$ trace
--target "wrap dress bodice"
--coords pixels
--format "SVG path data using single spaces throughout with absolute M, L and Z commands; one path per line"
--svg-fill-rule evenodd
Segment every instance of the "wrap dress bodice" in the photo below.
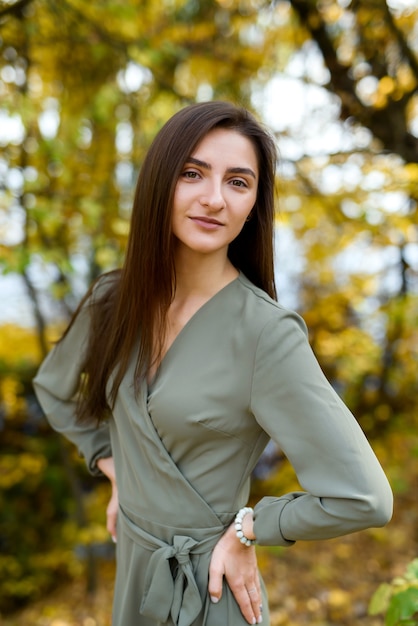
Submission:
M 78 387 L 89 322 L 88 303 L 81 311 L 67 335 L 49 354 L 34 382 L 37 395 L 51 424 L 76 444 L 94 474 L 98 458 L 114 455 L 120 505 L 113 626 L 172 624 L 180 626 L 217 626 L 246 624 L 226 584 L 221 602 L 212 606 L 207 597 L 208 568 L 212 549 L 239 509 L 247 503 L 251 474 L 268 441 L 272 438 L 294 466 L 302 491 L 264 498 L 256 505 L 254 528 L 258 544 L 290 546 L 297 540 L 323 539 L 386 523 L 392 512 L 392 494 L 385 476 L 358 423 L 325 378 L 309 346 L 304 322 L 297 314 L 287 311 L 240 274 L 196 312 L 169 348 L 151 384 L 143 381 L 138 395 L 134 390 L 135 350 L 117 396 L 111 419 L 98 428 L 75 421 L 73 396 Z M 263 623 L 268 624 L 267 612 Z

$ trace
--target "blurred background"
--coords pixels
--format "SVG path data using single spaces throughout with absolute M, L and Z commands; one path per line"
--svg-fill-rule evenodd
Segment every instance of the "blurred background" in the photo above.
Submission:
M 50 431 L 34 398 L 31 380 L 41 360 L 59 336 L 88 285 L 97 275 L 120 265 L 126 243 L 134 185 L 146 148 L 162 124 L 178 109 L 191 102 L 223 98 L 245 105 L 273 130 L 279 150 L 276 256 L 279 301 L 301 313 L 309 327 L 312 346 L 327 376 L 355 414 L 385 468 L 395 492 L 395 514 L 390 526 L 331 541 L 297 545 L 290 549 L 259 549 L 259 559 L 271 598 L 272 626 L 345 624 L 351 626 L 418 624 L 417 508 L 418 464 L 418 0 L 100 0 L 0 0 L 0 623 L 5 626 L 109 626 L 115 555 L 104 526 L 108 484 L 89 477 L 75 450 Z M 278 450 L 269 449 L 255 475 L 253 498 L 294 488 L 296 479 Z

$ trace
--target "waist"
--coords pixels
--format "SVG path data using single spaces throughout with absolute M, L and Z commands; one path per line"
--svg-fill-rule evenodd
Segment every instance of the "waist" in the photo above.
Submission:
M 168 519 L 165 524 L 158 520 L 151 520 L 139 515 L 124 505 L 119 505 L 120 513 L 119 517 L 124 531 L 128 533 L 132 540 L 144 547 L 148 547 L 143 543 L 151 545 L 148 549 L 153 550 L 161 546 L 161 543 L 167 544 L 171 544 L 175 536 L 187 536 L 199 543 L 215 544 L 219 538 L 234 519 L 235 512 L 221 514 L 218 516 L 219 520 L 219 524 L 206 527 L 188 525 L 180 526 L 171 525 Z

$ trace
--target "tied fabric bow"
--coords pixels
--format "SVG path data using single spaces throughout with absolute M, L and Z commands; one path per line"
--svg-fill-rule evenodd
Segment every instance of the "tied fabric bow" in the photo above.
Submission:
M 154 552 L 148 564 L 145 583 L 145 593 L 141 605 L 140 612 L 145 616 L 153 618 L 166 623 L 170 613 L 175 626 L 190 626 L 201 611 L 203 604 L 194 576 L 189 554 L 199 543 L 189 537 L 178 535 L 173 537 L 173 545 L 166 545 L 161 547 Z M 176 558 L 178 565 L 174 580 L 169 559 Z

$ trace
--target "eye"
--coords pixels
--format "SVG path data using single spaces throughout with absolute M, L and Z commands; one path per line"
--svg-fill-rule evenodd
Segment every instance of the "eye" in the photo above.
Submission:
M 182 172 L 181 177 L 186 178 L 184 179 L 194 180 L 199 178 L 200 176 L 198 172 L 194 170 L 186 170 Z
M 248 185 L 245 180 L 239 179 L 232 179 L 231 182 L 232 186 L 246 188 L 248 187 Z

